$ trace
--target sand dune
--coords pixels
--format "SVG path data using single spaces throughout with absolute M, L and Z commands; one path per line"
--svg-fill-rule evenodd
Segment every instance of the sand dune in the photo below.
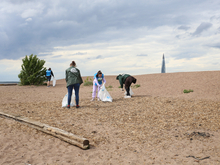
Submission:
M 53 137 L 40 132 L 14 121 L 8 119 L 0 118 L 0 164 L 78 164 L 185 164 L 220 164 L 220 108 L 220 71 L 209 71 L 205 72 L 174 73 L 158 74 L 148 74 L 135 76 L 140 87 L 132 89 L 135 94 L 131 99 L 124 99 L 122 91 L 118 88 L 119 84 L 115 76 L 106 76 L 107 86 L 113 86 L 108 90 L 113 99 L 112 103 L 96 102 L 90 102 L 91 98 L 92 86 L 80 86 L 80 104 L 82 108 L 78 109 L 74 108 L 69 109 L 61 108 L 61 103 L 62 99 L 67 92 L 65 80 L 57 80 L 57 87 L 33 86 L 0 86 L 0 110 L 7 113 L 24 116 L 65 130 L 90 139 L 91 149 L 85 151 L 78 148 Z M 183 93 L 183 89 L 191 89 L 195 91 L 187 94 Z M 207 159 L 199 160 L 203 158 Z

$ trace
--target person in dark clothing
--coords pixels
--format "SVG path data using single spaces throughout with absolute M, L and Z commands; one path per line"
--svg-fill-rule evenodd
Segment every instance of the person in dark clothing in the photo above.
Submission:
M 66 81 L 67 85 L 66 85 L 68 92 L 68 101 L 67 108 L 70 108 L 71 99 L 72 95 L 72 91 L 74 88 L 75 92 L 75 96 L 76 108 L 80 108 L 79 103 L 79 90 L 80 86 L 83 82 L 81 75 L 80 70 L 76 68 L 76 64 L 75 61 L 71 61 L 73 62 L 71 63 L 69 68 L 67 69 L 66 70 Z
M 126 98 L 131 98 L 130 93 L 130 87 L 133 82 L 135 84 L 137 80 L 137 79 L 132 76 L 131 76 L 128 74 L 119 74 L 116 78 L 117 81 L 118 79 L 121 86 L 121 90 L 123 91 L 123 84 L 125 84 L 125 89 L 127 93 L 125 97 Z
M 54 75 L 50 67 L 46 72 L 47 82 L 47 87 L 51 87 L 50 86 L 51 74 L 54 78 Z

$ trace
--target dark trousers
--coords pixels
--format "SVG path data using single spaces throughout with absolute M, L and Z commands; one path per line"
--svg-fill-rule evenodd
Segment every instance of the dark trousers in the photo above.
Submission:
M 130 96 L 130 87 L 133 82 L 135 84 L 136 83 L 136 79 L 134 77 L 130 76 L 126 78 L 125 83 L 125 88 L 127 92 L 127 96 Z
M 67 87 L 68 91 L 68 105 L 70 105 L 72 95 L 72 91 L 74 87 L 75 93 L 75 99 L 76 105 L 79 105 L 79 92 L 80 84 L 78 83 L 76 84 L 70 85 Z
M 45 76 L 47 77 L 47 81 L 51 81 L 51 76 Z

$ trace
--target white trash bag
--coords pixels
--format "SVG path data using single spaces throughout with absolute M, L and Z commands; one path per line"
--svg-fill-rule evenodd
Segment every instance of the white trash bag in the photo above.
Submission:
M 132 96 L 134 94 L 132 90 L 131 89 L 130 87 L 130 96 Z M 127 95 L 127 92 L 126 89 L 124 95 Z
M 62 107 L 67 107 L 68 103 L 68 92 L 64 97 L 62 101 Z M 73 88 L 72 94 L 70 106 L 73 107 L 71 106 L 75 106 L 75 101 L 74 103 L 75 99 L 75 92 Z
M 53 88 L 56 84 L 56 80 L 54 76 L 53 79 Z
M 102 85 L 100 90 L 98 94 L 100 100 L 103 101 L 107 101 L 112 102 L 113 99 L 112 98 L 108 92 L 105 87 L 105 83 L 102 84 L 104 85 Z

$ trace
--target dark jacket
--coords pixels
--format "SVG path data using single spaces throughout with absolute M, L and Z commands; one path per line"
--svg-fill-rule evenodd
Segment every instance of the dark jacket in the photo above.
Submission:
M 121 86 L 122 89 L 123 87 L 124 82 L 125 83 L 126 78 L 130 76 L 129 74 L 121 74 L 123 75 L 119 74 L 116 78 L 117 81 L 118 79 Z
M 79 69 L 76 68 L 72 66 L 70 67 L 66 70 L 66 78 L 67 88 L 70 84 L 71 85 L 79 83 L 82 84 L 83 82 Z

